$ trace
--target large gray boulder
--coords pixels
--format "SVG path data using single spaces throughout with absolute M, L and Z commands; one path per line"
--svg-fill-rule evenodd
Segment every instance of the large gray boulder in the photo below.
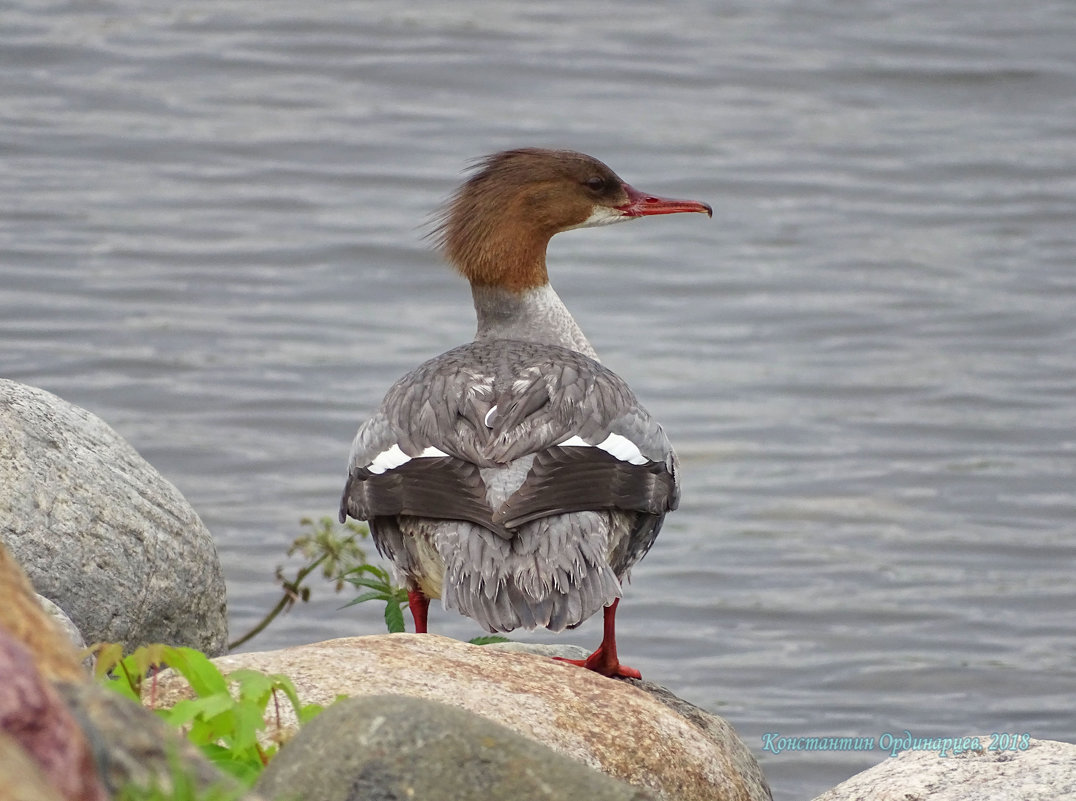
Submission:
M 910 801 L 1051 801 L 1076 798 L 1076 745 L 1050 740 L 1023 739 L 1018 734 L 1003 741 L 990 736 L 973 736 L 953 738 L 957 745 L 942 743 L 942 747 L 931 750 L 908 750 L 852 777 L 814 799 L 814 801 Z M 992 744 L 1009 746 L 1006 750 L 990 750 Z
M 556 799 L 592 799 L 596 801 L 645 801 L 655 796 L 636 787 L 617 781 L 489 720 L 444 703 L 395 695 L 378 695 L 339 701 L 305 726 L 272 760 L 256 785 L 259 792 L 269 798 L 306 798 L 321 801 L 348 801 L 374 799 L 438 799 L 442 801 L 552 801 Z
M 87 642 L 118 641 L 130 649 L 153 641 L 194 647 L 214 655 L 225 652 L 227 640 L 226 599 L 222 569 L 210 534 L 182 495 L 109 426 L 92 414 L 42 390 L 0 378 L 0 538 L 24 568 L 38 592 L 65 610 Z

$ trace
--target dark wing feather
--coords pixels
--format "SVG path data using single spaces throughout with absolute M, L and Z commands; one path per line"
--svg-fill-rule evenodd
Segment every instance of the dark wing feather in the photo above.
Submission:
M 450 457 L 413 459 L 401 466 L 380 474 L 373 474 L 366 470 L 354 470 L 349 477 L 341 504 L 341 514 L 362 520 L 402 515 L 451 520 L 465 520 L 482 526 L 508 540 L 512 535 L 504 526 L 492 521 L 492 513 L 485 496 L 485 489 L 477 466 Z
M 646 555 L 656 539 L 664 521 L 664 516 L 637 514 L 630 535 L 623 540 L 614 552 L 610 554 L 609 561 L 612 568 L 617 575 L 624 575 L 629 569 Z
M 492 516 L 493 521 L 514 528 L 537 519 L 555 514 L 604 509 L 641 512 L 651 515 L 663 515 L 674 506 L 677 493 L 674 477 L 661 461 L 635 465 L 620 460 L 602 450 L 592 447 L 555 447 L 537 454 L 525 482 Z
M 507 538 L 509 529 L 548 515 L 611 508 L 660 516 L 676 506 L 679 492 L 673 451 L 664 432 L 639 404 L 625 382 L 598 362 L 573 350 L 537 343 L 501 340 L 475 342 L 453 349 L 411 371 L 391 388 L 377 414 L 360 428 L 352 448 L 350 472 L 340 513 L 362 519 L 402 515 L 473 522 Z M 496 513 L 490 508 L 479 469 L 502 467 L 534 454 L 532 470 L 518 491 Z M 618 459 L 598 447 L 557 447 L 572 436 L 596 446 L 612 433 L 630 440 L 649 462 L 638 466 Z M 376 457 L 395 445 L 411 460 L 376 475 L 367 470 Z M 419 457 L 430 446 L 449 457 Z

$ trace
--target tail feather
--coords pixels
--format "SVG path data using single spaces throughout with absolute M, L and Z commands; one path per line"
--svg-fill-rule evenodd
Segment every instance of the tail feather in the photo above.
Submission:
M 506 632 L 518 628 L 532 629 L 542 627 L 558 632 L 581 623 L 622 594 L 619 580 L 608 563 L 611 515 L 596 512 L 571 514 L 570 526 L 551 517 L 522 526 L 510 541 L 497 537 L 479 526 L 458 522 L 437 531 L 436 546 L 445 563 L 443 595 L 444 605 L 474 619 L 489 630 Z

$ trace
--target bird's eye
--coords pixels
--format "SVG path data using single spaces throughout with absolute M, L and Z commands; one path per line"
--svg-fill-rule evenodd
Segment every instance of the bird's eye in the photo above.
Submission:
M 605 179 L 599 176 L 593 176 L 584 181 L 587 188 L 596 192 L 600 192 L 605 189 L 606 185 Z

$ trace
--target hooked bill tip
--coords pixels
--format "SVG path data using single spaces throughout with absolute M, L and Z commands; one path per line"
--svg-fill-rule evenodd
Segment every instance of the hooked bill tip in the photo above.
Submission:
M 633 217 L 679 213 L 703 213 L 712 219 L 713 213 L 712 208 L 709 204 L 698 201 L 666 198 L 650 195 L 640 192 L 632 187 L 625 185 L 629 200 L 626 204 L 616 207 L 621 212 L 627 216 Z

